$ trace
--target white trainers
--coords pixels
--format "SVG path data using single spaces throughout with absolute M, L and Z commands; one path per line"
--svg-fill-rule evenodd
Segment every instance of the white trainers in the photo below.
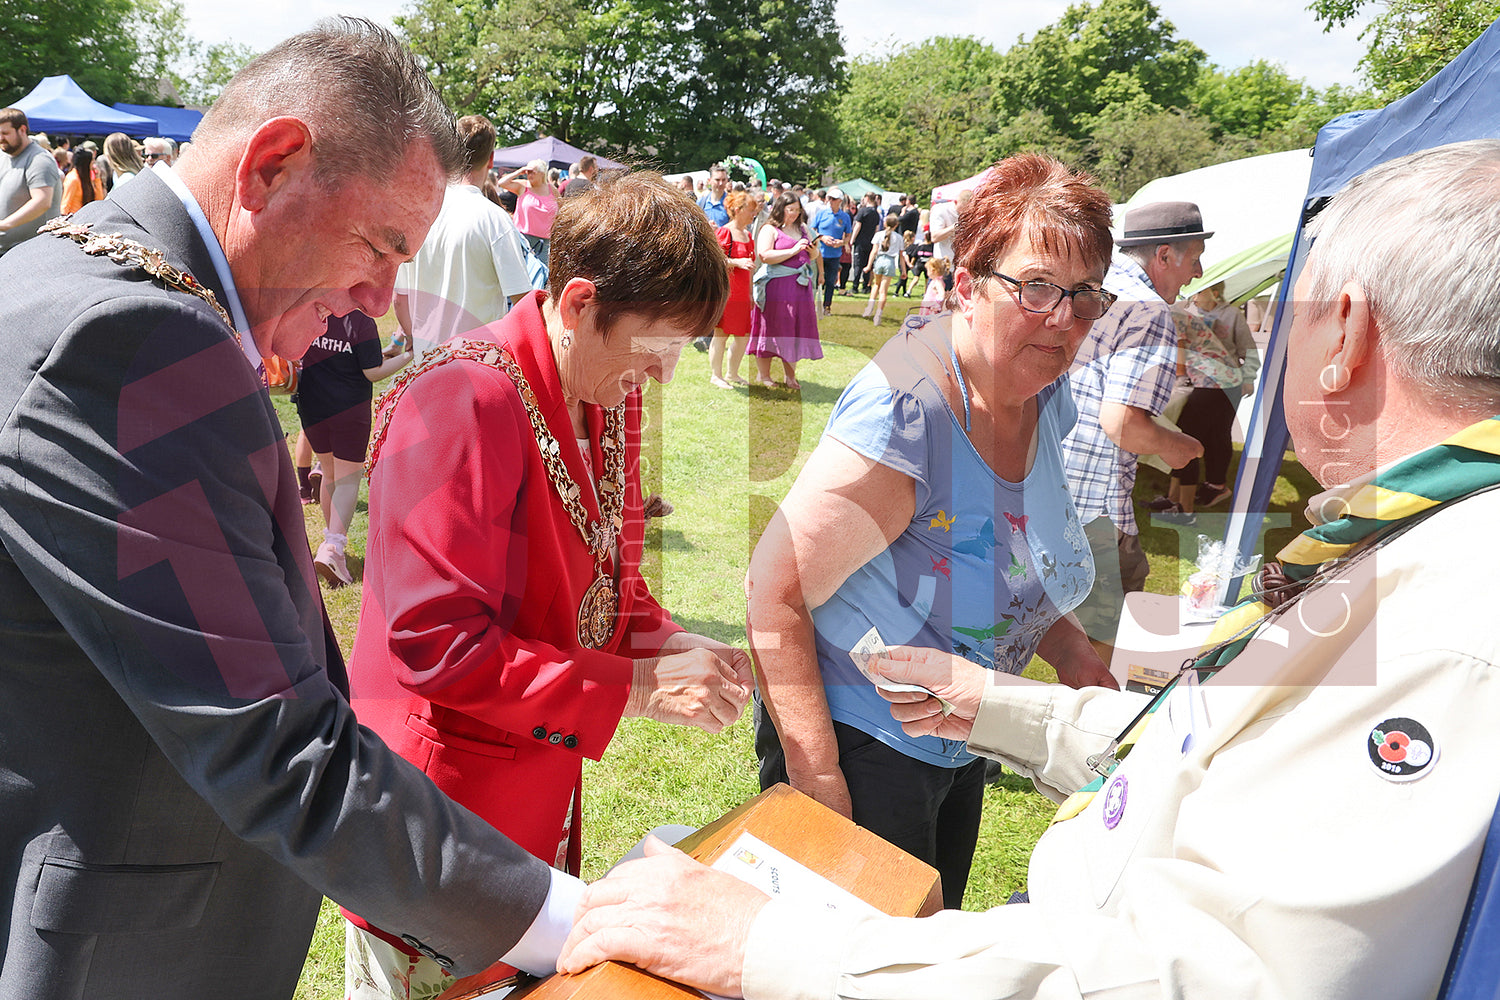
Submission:
M 353 583 L 352 576 L 347 567 L 345 552 L 326 540 L 320 546 L 314 559 L 315 567 L 319 575 L 333 590 Z
M 866 305 L 862 314 L 862 318 L 870 318 L 875 307 L 875 303 L 874 300 L 868 300 Z

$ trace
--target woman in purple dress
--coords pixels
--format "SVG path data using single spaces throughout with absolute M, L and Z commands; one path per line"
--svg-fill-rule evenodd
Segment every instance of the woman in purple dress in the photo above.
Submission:
M 759 275 L 756 284 L 763 284 L 763 300 L 758 292 L 751 318 L 751 333 L 747 353 L 756 358 L 757 373 L 756 383 L 767 388 L 777 386 L 770 378 L 771 358 L 781 358 L 785 372 L 785 386 L 800 390 L 795 371 L 797 361 L 822 358 L 812 286 L 813 274 L 810 264 L 811 237 L 804 223 L 802 205 L 795 195 L 783 194 L 773 202 L 768 220 L 756 238 L 758 254 L 769 277 L 763 281 Z

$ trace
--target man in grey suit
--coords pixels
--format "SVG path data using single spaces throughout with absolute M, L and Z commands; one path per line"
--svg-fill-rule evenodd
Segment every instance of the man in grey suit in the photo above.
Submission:
M 498 961 L 546 972 L 568 928 L 578 887 L 445 797 L 357 723 L 344 697 L 344 668 L 321 605 L 285 439 L 254 365 L 266 356 L 299 357 L 333 314 L 386 312 L 396 266 L 417 250 L 463 160 L 452 117 L 423 73 L 391 34 L 365 21 L 341 18 L 288 40 L 253 63 L 229 85 L 174 168 L 158 168 L 0 259 L 0 780 L 0 888 L 13 898 L 0 913 L 0 998 L 291 997 L 325 893 L 461 975 Z

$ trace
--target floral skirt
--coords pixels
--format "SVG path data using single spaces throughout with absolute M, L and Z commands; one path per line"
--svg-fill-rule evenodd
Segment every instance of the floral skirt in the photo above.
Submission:
M 421 956 L 410 956 L 389 943 L 346 921 L 346 935 L 345 992 L 347 1000 L 432 1000 L 454 983 L 456 978 L 431 959 Z

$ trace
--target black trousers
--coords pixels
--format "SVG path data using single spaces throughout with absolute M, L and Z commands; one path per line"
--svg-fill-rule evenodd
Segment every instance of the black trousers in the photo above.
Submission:
M 821 258 L 823 269 L 823 305 L 825 309 L 831 309 L 835 286 L 841 269 L 841 261 L 838 256 Z
M 865 268 L 868 264 L 872 249 L 872 244 L 862 244 L 857 243 L 853 245 L 852 255 L 853 261 L 854 291 L 857 293 L 861 291 L 861 282 L 863 282 L 863 290 L 868 293 L 872 282 L 871 276 L 865 273 Z
M 852 727 L 837 721 L 833 723 L 840 755 L 839 763 L 849 789 L 854 822 L 937 869 L 941 876 L 945 909 L 961 909 L 982 817 L 985 759 L 976 759 L 955 768 L 932 765 L 911 757 Z M 760 781 L 763 790 L 778 782 L 788 782 L 781 741 L 757 693 L 755 701 L 756 752 L 760 762 Z
M 1225 483 L 1232 452 L 1232 434 L 1238 390 L 1227 391 L 1217 388 L 1194 387 L 1185 401 L 1177 422 L 1180 429 L 1201 442 L 1204 448 L 1203 461 L 1204 481 L 1221 485 Z M 1195 458 L 1171 474 L 1186 486 L 1199 483 L 1199 460 Z

